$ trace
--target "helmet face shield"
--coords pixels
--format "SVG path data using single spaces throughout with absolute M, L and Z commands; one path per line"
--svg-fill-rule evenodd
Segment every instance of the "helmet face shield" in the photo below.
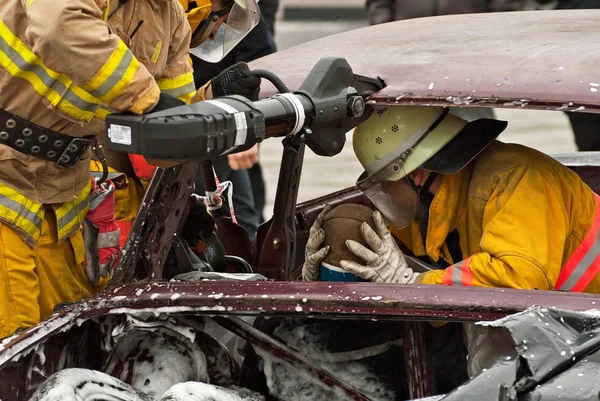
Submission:
M 226 21 L 221 25 L 213 39 L 207 39 L 197 46 L 191 49 L 190 52 L 199 58 L 207 62 L 216 63 L 222 60 L 260 21 L 260 12 L 256 0 L 235 0 L 230 10 Z M 214 24 L 212 20 L 207 28 L 211 31 Z
M 369 200 L 396 228 L 400 229 L 409 225 L 415 217 L 419 201 L 419 197 L 418 193 L 407 176 L 395 181 L 383 181 L 369 185 L 369 179 L 364 172 L 359 179 L 357 185 Z

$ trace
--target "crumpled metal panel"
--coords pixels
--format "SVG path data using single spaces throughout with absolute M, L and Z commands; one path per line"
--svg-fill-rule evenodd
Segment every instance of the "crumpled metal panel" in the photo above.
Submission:
M 600 392 L 600 311 L 575 312 L 552 308 L 537 307 L 487 324 L 496 327 L 506 327 L 514 340 L 517 353 L 517 358 L 506 357 L 498 362 L 490 369 L 483 372 L 445 397 L 443 401 L 466 400 L 531 401 L 549 401 L 554 400 L 569 401 L 598 400 Z

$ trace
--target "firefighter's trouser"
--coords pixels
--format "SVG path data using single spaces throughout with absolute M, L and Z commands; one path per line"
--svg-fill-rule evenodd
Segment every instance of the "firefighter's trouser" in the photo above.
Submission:
M 75 302 L 92 295 L 93 290 L 82 266 L 85 257 L 82 231 L 78 230 L 62 243 L 58 243 L 56 219 L 52 209 L 48 208 L 44 214 L 41 233 L 37 243 L 33 249 L 23 241 L 11 227 L 0 221 L 0 338 L 8 337 L 18 329 L 32 326 L 49 316 L 57 304 L 64 302 Z

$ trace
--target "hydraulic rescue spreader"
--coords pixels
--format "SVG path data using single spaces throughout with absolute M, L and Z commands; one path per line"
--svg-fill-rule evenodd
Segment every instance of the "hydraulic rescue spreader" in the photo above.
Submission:
M 355 75 L 346 60 L 339 58 L 324 58 L 317 63 L 298 90 L 290 93 L 285 84 L 269 71 L 255 70 L 254 74 L 271 81 L 280 93 L 268 98 L 253 102 L 239 96 L 228 96 L 140 116 L 117 114 L 109 115 L 106 120 L 107 147 L 112 150 L 144 155 L 146 158 L 189 162 L 172 169 L 159 169 L 152 181 L 132 230 L 124 257 L 113 279 L 115 285 L 132 278 L 140 262 L 145 265 L 148 278 L 160 278 L 165 260 L 175 233 L 181 229 L 181 201 L 191 193 L 197 165 L 202 162 L 205 178 L 211 178 L 212 170 L 210 160 L 217 156 L 246 150 L 267 138 L 283 137 L 284 151 L 274 208 L 274 214 L 268 233 L 253 254 L 255 268 L 268 277 L 276 279 L 291 279 L 296 264 L 296 241 L 294 216 L 305 145 L 318 155 L 333 156 L 342 151 L 346 138 L 346 133 L 368 117 L 372 110 L 366 106 L 365 98 L 384 87 L 382 80 Z M 226 241 L 228 235 L 219 226 L 219 237 Z
M 345 134 L 367 116 L 363 97 L 381 88 L 380 80 L 354 75 L 350 67 L 343 58 L 324 58 L 319 61 L 299 89 L 292 93 L 281 93 L 269 98 L 253 102 L 239 96 L 229 96 L 174 108 L 142 116 L 115 114 L 106 117 L 108 149 L 143 155 L 150 159 L 160 159 L 184 161 L 189 160 L 203 161 L 222 154 L 242 151 L 269 137 L 293 136 L 305 130 L 306 145 L 318 155 L 333 156 L 341 151 L 345 140 Z M 273 75 L 263 71 L 262 77 L 272 79 L 281 92 L 287 92 L 286 86 Z

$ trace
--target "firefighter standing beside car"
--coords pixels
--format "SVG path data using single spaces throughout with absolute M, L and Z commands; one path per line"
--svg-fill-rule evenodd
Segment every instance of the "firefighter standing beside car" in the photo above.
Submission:
M 364 279 L 376 282 L 407 284 L 413 283 L 587 292 L 600 293 L 600 249 L 597 245 L 600 228 L 599 197 L 573 172 L 550 157 L 521 145 L 505 144 L 495 140 L 508 124 L 499 120 L 483 119 L 468 123 L 440 107 L 393 107 L 377 111 L 357 128 L 353 137 L 354 150 L 365 171 L 356 184 L 380 212 L 374 212 L 375 231 L 364 222 L 360 229 L 368 247 L 351 240 L 346 242 L 348 249 L 364 262 L 340 261 L 342 268 Z M 490 366 L 496 356 L 510 351 L 511 344 L 498 339 L 492 341 L 486 327 L 469 325 L 467 331 L 470 373 L 473 375 Z M 318 279 L 318 266 L 328 251 L 319 249 L 324 237 L 318 218 L 311 232 L 303 272 L 304 280 Z M 418 274 L 410 269 L 393 236 L 417 256 L 428 261 L 436 270 Z M 389 231 L 383 215 L 392 223 Z
M 164 47 L 164 61 L 158 55 L 157 64 L 164 65 L 163 72 L 156 76 L 156 81 L 165 101 L 161 109 L 187 104 L 225 95 L 254 93 L 258 96 L 260 78 L 252 76 L 246 64 L 241 62 L 226 69 L 201 88 L 195 89 L 192 68 L 188 53 L 192 53 L 198 57 L 215 62 L 226 56 L 256 25 L 260 19 L 260 13 L 255 0 L 203 0 L 199 1 L 181 0 L 143 0 L 144 4 L 154 1 L 165 1 L 175 8 L 179 2 L 184 10 L 190 28 L 178 25 L 177 30 L 187 34 L 183 36 L 179 34 L 175 35 L 177 46 L 172 51 L 169 46 Z M 165 167 L 172 165 L 155 162 L 149 163 L 143 156 L 106 151 L 106 155 L 111 177 L 117 186 L 115 218 L 121 232 L 121 246 L 124 245 L 141 204 L 145 190 L 158 165 Z M 102 164 L 94 159 L 91 164 L 92 174 L 99 177 L 102 173 Z M 128 21 L 134 11 L 131 6 L 121 19 Z M 148 27 L 144 38 L 154 37 L 158 35 Z M 161 47 L 168 45 L 159 41 Z M 182 24 L 183 20 L 177 20 L 177 24 Z
M 6 337 L 18 329 L 36 324 L 51 313 L 55 305 L 64 302 L 73 302 L 89 296 L 95 291 L 90 274 L 90 265 L 108 270 L 117 262 L 119 249 L 118 230 L 114 223 L 114 184 L 90 179 L 90 147 L 94 136 L 104 131 L 104 117 L 111 112 L 130 112 L 142 114 L 167 108 L 182 103 L 175 97 L 189 101 L 210 94 L 211 88 L 206 87 L 196 93 L 189 58 L 191 32 L 183 8 L 174 0 L 5 0 L 0 10 L 0 279 L 2 287 L 0 298 L 0 338 Z M 125 209 L 136 201 L 128 196 L 135 191 L 127 187 L 128 178 L 118 184 L 121 189 L 116 194 L 117 209 Z M 209 25 L 216 31 L 229 14 L 212 15 L 210 2 L 203 1 L 198 8 L 199 15 L 211 17 Z M 135 177 L 130 162 L 107 153 L 111 172 L 125 172 L 130 177 Z M 86 223 L 96 231 L 86 237 L 86 247 L 81 226 Z M 228 3 L 230 13 L 238 2 Z M 110 174 L 109 178 L 119 179 L 118 174 Z

